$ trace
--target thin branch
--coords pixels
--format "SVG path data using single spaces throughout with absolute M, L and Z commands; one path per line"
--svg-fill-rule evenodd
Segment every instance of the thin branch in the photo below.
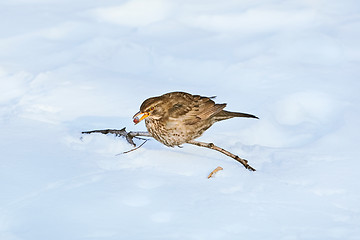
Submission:
M 136 150 L 143 146 L 149 139 L 145 139 L 143 143 L 139 145 L 139 146 L 132 149 L 119 154 L 116 154 L 116 156 L 120 155 L 121 154 L 127 154 L 128 153 Z
M 148 140 L 146 139 L 140 138 L 140 136 L 145 137 L 152 137 L 150 133 L 146 132 L 127 132 L 125 128 L 121 129 L 122 130 L 112 129 L 99 130 L 85 131 L 81 133 L 84 134 L 98 133 L 107 134 L 115 134 L 116 136 L 120 136 L 125 137 L 126 140 L 132 145 L 137 148 L 135 148 L 123 153 L 127 153 L 135 150 L 141 147 Z M 234 159 L 240 163 L 247 169 L 251 171 L 256 171 L 255 169 L 248 164 L 248 161 L 235 155 L 224 149 L 217 146 L 212 143 L 208 143 L 191 140 L 191 141 L 187 142 L 187 143 L 202 147 L 204 147 L 218 151 Z M 133 142 L 133 138 L 141 139 L 142 140 L 146 140 L 138 147 L 135 146 L 137 145 Z
M 114 129 L 109 129 L 99 130 L 85 131 L 81 133 L 84 134 L 99 133 L 106 134 L 115 134 L 117 136 L 125 136 L 127 133 L 125 129 L 127 128 L 124 128 L 120 130 Z
M 135 147 L 136 147 L 136 145 L 133 141 L 133 138 L 141 139 L 142 140 L 147 140 L 139 137 L 140 136 L 147 137 L 151 137 L 150 133 L 146 132 L 128 132 L 127 133 L 126 128 L 124 128 L 120 130 L 116 129 L 95 130 L 89 131 L 85 131 L 81 133 L 84 134 L 98 133 L 107 134 L 114 134 L 118 137 L 120 136 L 125 137 L 128 142 L 129 143 Z
M 217 146 L 212 143 L 208 143 L 191 140 L 192 141 L 187 142 L 187 143 L 202 147 L 204 147 L 218 151 L 234 159 L 240 163 L 247 169 L 251 171 L 256 171 L 255 169 L 248 164 L 248 161 L 235 155 L 224 149 Z

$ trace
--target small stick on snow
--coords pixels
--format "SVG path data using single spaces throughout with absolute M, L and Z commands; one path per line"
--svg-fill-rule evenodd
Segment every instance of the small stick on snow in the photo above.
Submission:
M 208 179 L 214 176 L 214 174 L 221 170 L 223 170 L 223 168 L 219 166 L 213 170 L 208 176 Z
M 128 153 L 136 150 L 143 146 L 149 139 L 144 139 L 144 142 L 140 145 L 139 146 L 127 151 L 126 151 L 122 153 L 116 154 L 116 156 L 120 155 L 121 154 L 127 154 Z

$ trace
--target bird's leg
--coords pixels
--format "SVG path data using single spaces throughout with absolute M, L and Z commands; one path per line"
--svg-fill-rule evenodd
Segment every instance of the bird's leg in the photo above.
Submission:
M 208 143 L 191 140 L 186 143 L 192 144 L 197 146 L 209 148 L 220 152 L 234 159 L 240 163 L 247 169 L 251 171 L 256 171 L 255 169 L 248 164 L 248 161 L 235 155 L 224 149 L 217 146 L 212 143 Z
M 144 140 L 146 139 L 139 138 L 140 136 L 147 137 L 153 137 L 147 132 L 131 132 L 133 131 L 127 132 L 125 128 L 122 129 L 121 130 L 113 129 L 98 130 L 86 131 L 82 132 L 82 134 L 100 133 L 105 134 L 115 134 L 116 136 L 120 136 L 125 137 L 128 142 L 129 143 L 135 147 L 136 147 L 136 145 L 133 141 L 133 138 L 136 138 Z

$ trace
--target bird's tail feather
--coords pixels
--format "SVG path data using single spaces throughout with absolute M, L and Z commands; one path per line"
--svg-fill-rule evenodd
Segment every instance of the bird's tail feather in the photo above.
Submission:
M 235 117 L 241 117 L 250 118 L 254 118 L 258 119 L 258 117 L 254 115 L 245 113 L 233 112 L 228 111 L 224 110 L 223 110 L 214 116 L 217 121 L 219 121 Z

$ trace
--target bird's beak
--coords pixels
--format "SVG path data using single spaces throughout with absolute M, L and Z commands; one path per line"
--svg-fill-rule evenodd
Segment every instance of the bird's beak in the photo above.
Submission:
M 149 114 L 151 113 L 147 112 L 144 113 L 140 111 L 133 116 L 133 121 L 136 125 L 138 123 L 149 116 L 151 115 Z M 137 117 L 140 115 L 143 114 L 140 118 Z

